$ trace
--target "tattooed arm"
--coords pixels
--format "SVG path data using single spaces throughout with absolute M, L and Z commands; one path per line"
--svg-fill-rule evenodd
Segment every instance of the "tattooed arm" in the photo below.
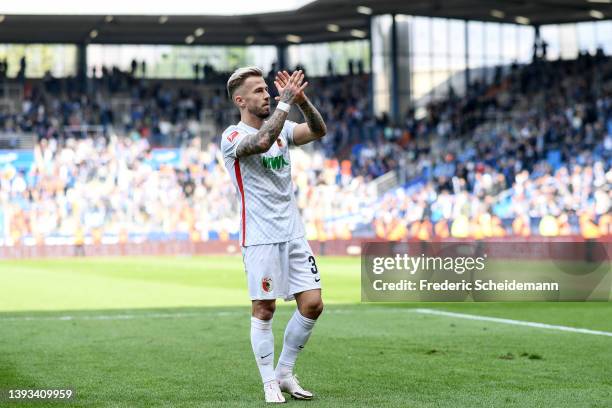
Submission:
M 236 156 L 239 158 L 251 155 L 258 154 L 268 151 L 278 137 L 289 113 L 279 109 L 276 109 L 272 116 L 268 119 L 257 133 L 247 135 L 239 143 L 236 149 Z M 296 71 L 289 80 L 280 95 L 280 101 L 291 105 L 295 101 L 296 95 L 302 93 L 308 83 L 302 84 L 304 76 L 301 71 Z
M 238 158 L 261 153 L 268 151 L 279 135 L 282 129 L 288 113 L 278 109 L 276 109 L 269 119 L 268 119 L 257 133 L 247 135 L 241 140 L 236 149 L 236 155 Z
M 327 128 L 321 115 L 308 98 L 304 97 L 304 101 L 298 104 L 298 106 L 306 122 L 307 123 L 300 124 L 295 127 L 293 135 L 293 140 L 295 145 L 302 145 L 318 139 L 324 136 L 327 132 Z

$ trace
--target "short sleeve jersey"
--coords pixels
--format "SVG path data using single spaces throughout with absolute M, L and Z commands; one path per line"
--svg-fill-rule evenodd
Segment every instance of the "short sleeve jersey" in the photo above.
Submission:
M 293 131 L 297 123 L 290 121 L 286 121 L 276 141 L 267 152 L 239 158 L 236 157 L 236 149 L 246 135 L 255 133 L 259 130 L 249 126 L 242 122 L 228 127 L 223 133 L 221 143 L 225 166 L 238 193 L 240 204 L 240 242 L 242 246 L 258 245 L 285 242 L 304 236 L 304 230 L 294 194 L 291 176 L 291 165 L 289 146 L 293 144 Z

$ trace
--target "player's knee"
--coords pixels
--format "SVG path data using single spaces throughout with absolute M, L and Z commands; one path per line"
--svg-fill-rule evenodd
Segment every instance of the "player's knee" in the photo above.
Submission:
M 265 321 L 272 319 L 274 314 L 274 310 L 266 309 L 260 309 L 252 314 L 257 318 Z
M 272 319 L 275 311 L 275 302 L 253 302 L 253 316 L 261 320 L 268 320 Z
M 314 310 L 314 312 L 318 318 L 322 313 L 324 308 L 323 300 L 319 300 L 316 304 Z
M 303 306 L 303 310 L 300 311 L 304 316 L 312 319 L 316 319 L 320 316 L 323 311 L 324 306 L 322 300 L 318 300 L 309 302 Z

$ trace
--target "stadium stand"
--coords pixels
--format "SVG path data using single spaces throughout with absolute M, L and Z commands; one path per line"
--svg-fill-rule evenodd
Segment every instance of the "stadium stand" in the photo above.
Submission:
M 322 90 L 312 97 L 328 123 L 329 135 L 312 150 L 295 150 L 292 156 L 296 193 L 310 239 L 320 241 L 358 237 L 392 239 L 419 238 L 583 235 L 587 238 L 610 234 L 612 123 L 612 61 L 599 52 L 593 56 L 584 53 L 574 61 L 537 61 L 528 65 L 513 65 L 505 76 L 498 72 L 492 84 L 475 81 L 461 98 L 451 91 L 449 97 L 429 104 L 422 115 L 410 111 L 404 124 L 394 124 L 386 117 L 370 116 L 367 74 L 314 78 L 312 88 Z M 3 165 L 0 180 L 0 237 L 4 243 L 68 243 L 82 236 L 93 242 L 139 242 L 149 240 L 228 240 L 237 237 L 238 214 L 231 184 L 222 166 L 216 137 L 203 138 L 202 122 L 214 122 L 213 136 L 227 123 L 235 120 L 235 113 L 223 93 L 222 72 L 195 86 L 180 81 L 150 82 L 113 68 L 91 82 L 89 92 L 79 92 L 70 79 L 47 79 L 25 84 L 21 111 L 0 113 L 0 128 L 5 133 L 34 133 L 38 139 L 30 165 Z M 376 182 L 392 172 L 396 181 L 381 193 Z M 204 120 L 202 112 L 217 112 Z

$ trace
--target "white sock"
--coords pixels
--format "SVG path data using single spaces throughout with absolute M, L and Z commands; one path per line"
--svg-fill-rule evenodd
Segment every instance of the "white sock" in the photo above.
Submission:
M 272 319 L 268 320 L 261 320 L 255 317 L 251 317 L 251 342 L 257 365 L 261 375 L 263 383 L 275 380 L 274 363 L 274 339 L 272 329 Z
M 310 319 L 301 315 L 297 308 L 293 315 L 289 321 L 285 330 L 283 348 L 276 369 L 276 378 L 284 378 L 293 374 L 293 370 L 298 354 L 304 347 L 310 336 L 316 320 Z

